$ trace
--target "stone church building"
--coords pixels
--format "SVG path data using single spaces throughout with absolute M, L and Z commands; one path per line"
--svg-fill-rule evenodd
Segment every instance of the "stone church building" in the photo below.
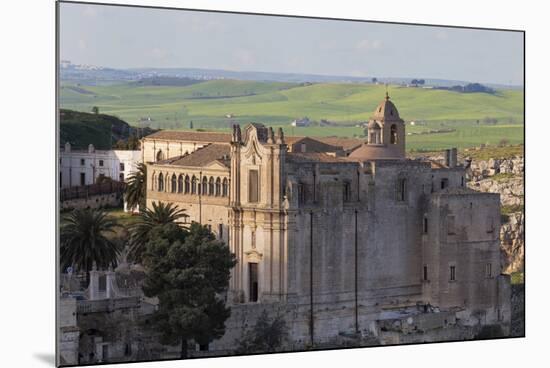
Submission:
M 501 273 L 499 237 L 500 219 L 499 194 L 475 192 L 465 186 L 465 168 L 457 162 L 456 148 L 448 150 L 444 163 L 405 158 L 405 123 L 387 94 L 368 122 L 366 140 L 329 138 L 285 137 L 283 131 L 252 123 L 242 129 L 237 124 L 230 133 L 160 131 L 144 138 L 142 144 L 143 162 L 147 163 L 147 206 L 156 201 L 171 202 L 186 210 L 189 220 L 205 224 L 227 244 L 239 260 L 232 273 L 227 301 L 232 307 L 232 315 L 226 324 L 226 336 L 210 345 L 212 350 L 228 349 L 246 325 L 250 325 L 263 309 L 285 316 L 293 347 L 318 346 L 344 336 L 375 336 L 383 343 L 394 343 L 451 340 L 472 338 L 481 326 L 498 325 L 506 335 L 510 320 L 510 295 L 509 278 Z

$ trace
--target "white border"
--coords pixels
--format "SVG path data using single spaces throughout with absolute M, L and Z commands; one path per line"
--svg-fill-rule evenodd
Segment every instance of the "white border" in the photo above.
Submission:
M 541 360 L 547 344 L 547 317 L 544 312 L 549 303 L 546 269 L 550 259 L 545 235 L 547 192 L 545 153 L 549 122 L 546 110 L 549 84 L 548 75 L 547 16 L 542 2 L 506 1 L 421 1 L 394 0 L 370 2 L 347 0 L 334 2 L 278 0 L 261 1 L 239 0 L 224 2 L 212 0 L 166 1 L 127 0 L 134 4 L 329 17 L 518 29 L 527 30 L 527 162 L 527 338 L 476 342 L 452 343 L 273 355 L 116 365 L 120 367 L 203 367 L 222 364 L 229 367 L 332 366 L 337 365 L 366 366 L 385 365 L 462 367 L 466 365 L 515 367 Z M 2 259 L 1 265 L 2 305 L 0 314 L 2 343 L 1 367 L 23 366 L 28 367 L 52 366 L 54 350 L 54 134 L 54 2 L 50 0 L 13 1 L 3 4 L 0 30 L 2 35 L 1 102 L 2 109 L 0 194 L 3 200 L 1 229 Z M 125 2 L 105 0 L 111 3 Z

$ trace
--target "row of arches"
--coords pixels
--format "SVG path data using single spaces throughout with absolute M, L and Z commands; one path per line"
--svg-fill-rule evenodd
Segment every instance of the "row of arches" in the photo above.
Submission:
M 200 179 L 195 175 L 190 176 L 181 174 L 180 175 L 165 173 L 153 174 L 153 181 L 152 186 L 154 190 L 161 192 L 167 192 L 185 194 L 199 194 L 203 195 L 225 197 L 229 196 L 229 182 L 227 178 L 213 177 L 204 176 Z

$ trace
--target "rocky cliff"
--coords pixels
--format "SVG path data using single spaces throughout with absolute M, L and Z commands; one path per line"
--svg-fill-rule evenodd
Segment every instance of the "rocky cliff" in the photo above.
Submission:
M 465 158 L 468 166 L 466 177 L 470 188 L 484 192 L 501 193 L 502 221 L 500 232 L 504 272 L 508 273 L 523 271 L 524 253 L 524 214 L 523 210 L 524 200 L 524 158 L 519 156 L 514 158 L 481 160 L 472 160 Z

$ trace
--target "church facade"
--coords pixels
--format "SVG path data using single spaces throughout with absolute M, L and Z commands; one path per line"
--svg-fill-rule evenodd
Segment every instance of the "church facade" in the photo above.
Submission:
M 383 343 L 453 340 L 473 337 L 480 325 L 499 325 L 505 335 L 510 323 L 509 278 L 501 274 L 499 229 L 501 224 L 499 194 L 477 192 L 465 187 L 465 167 L 457 163 L 456 149 L 449 149 L 444 163 L 405 158 L 405 123 L 387 94 L 368 122 L 366 140 L 298 137 L 285 137 L 282 129 L 274 130 L 259 124 L 250 124 L 243 129 L 235 125 L 231 134 L 198 132 L 159 132 L 144 138 L 142 144 L 143 161 L 147 163 L 147 205 L 157 201 L 170 202 L 187 211 L 189 219 L 206 225 L 231 248 L 238 261 L 232 272 L 227 302 L 232 305 L 232 316 L 226 325 L 227 335 L 212 344 L 214 349 L 226 349 L 240 333 L 243 324 L 250 324 L 261 309 L 286 316 L 294 346 L 308 346 L 325 343 L 345 334 L 375 336 Z

